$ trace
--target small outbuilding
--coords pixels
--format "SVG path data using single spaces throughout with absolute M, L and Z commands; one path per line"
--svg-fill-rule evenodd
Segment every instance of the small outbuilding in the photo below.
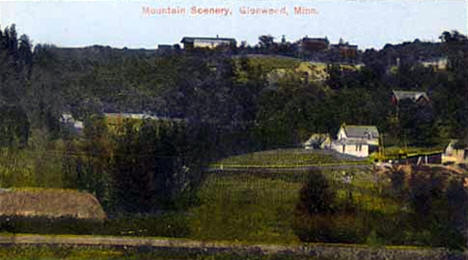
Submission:
M 331 145 L 332 141 L 329 134 L 325 133 L 315 133 L 310 136 L 310 137 L 303 145 L 305 149 L 309 150 L 310 149 L 327 149 L 331 148 Z
M 444 153 L 442 155 L 442 163 L 468 163 L 468 146 L 467 146 L 460 140 L 456 139 L 452 139 L 449 143 L 445 149 Z

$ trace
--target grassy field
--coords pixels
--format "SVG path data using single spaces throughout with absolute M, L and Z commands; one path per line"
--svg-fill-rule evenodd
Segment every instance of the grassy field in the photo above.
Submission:
M 265 55 L 252 55 L 247 57 L 249 57 L 249 62 L 252 67 L 257 67 L 261 66 L 261 67 L 264 72 L 268 72 L 273 70 L 276 69 L 293 69 L 299 66 L 301 62 L 301 60 L 300 59 L 283 56 Z
M 230 240 L 271 243 L 294 243 L 299 242 L 290 226 L 293 217 L 292 213 L 298 200 L 298 192 L 302 185 L 300 181 L 264 177 L 247 174 L 232 174 L 214 175 L 209 176 L 200 192 L 201 205 L 192 211 L 193 216 L 191 224 L 192 230 L 192 237 L 196 239 L 219 240 Z
M 72 219 L 63 218 L 56 220 L 49 220 L 42 218 L 14 218 L 1 225 L 3 231 L 14 233 L 67 234 L 85 234 L 183 237 L 199 240 L 214 240 L 237 241 L 249 243 L 267 243 L 296 244 L 300 242 L 292 227 L 295 208 L 299 199 L 299 191 L 308 178 L 308 172 L 256 173 L 245 171 L 246 172 L 224 173 L 209 173 L 203 185 L 198 192 L 199 203 L 187 212 L 175 212 L 157 216 L 142 216 L 111 218 L 101 223 L 82 221 L 78 222 Z M 339 196 L 345 199 L 349 189 L 353 190 L 353 197 L 367 209 L 378 210 L 385 214 L 394 212 L 398 207 L 395 203 L 379 196 L 373 183 L 373 176 L 368 170 L 358 169 L 347 169 L 346 171 L 355 173 L 350 187 L 341 186 L 342 170 L 328 170 L 324 173 L 337 183 Z M 0 217 L 0 224 L 4 222 Z
M 200 205 L 191 211 L 191 238 L 195 239 L 218 240 L 228 240 L 252 242 L 278 243 L 295 244 L 300 242 L 292 227 L 295 208 L 298 202 L 300 189 L 308 177 L 308 173 L 287 172 L 281 173 L 251 173 L 245 172 L 210 174 L 199 193 L 200 199 Z M 353 200 L 367 210 L 379 211 L 383 214 L 391 214 L 397 211 L 399 206 L 396 202 L 378 196 L 378 190 L 374 184 L 374 176 L 370 171 L 359 169 L 348 169 L 347 172 L 354 174 L 352 182 L 349 186 L 342 184 L 343 171 L 329 170 L 325 172 L 329 178 L 336 182 L 339 197 L 345 200 L 349 190 L 353 192 Z
M 212 165 L 214 166 L 233 167 L 254 167 L 258 166 L 260 167 L 264 166 L 275 167 L 291 167 L 312 165 L 329 164 L 365 163 L 365 161 L 358 161 L 344 157 L 340 157 L 336 154 L 318 150 L 307 150 L 298 148 L 300 149 L 281 149 L 257 152 L 239 155 L 226 158 Z

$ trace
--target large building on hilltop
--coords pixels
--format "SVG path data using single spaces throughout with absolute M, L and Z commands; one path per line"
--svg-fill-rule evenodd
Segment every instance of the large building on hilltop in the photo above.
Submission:
M 329 41 L 326 37 L 324 38 L 309 38 L 307 36 L 300 40 L 299 46 L 302 52 L 317 52 L 327 50 L 329 47 Z
M 221 38 L 217 36 L 215 37 L 184 37 L 181 41 L 184 47 L 184 49 L 203 48 L 207 48 L 211 49 L 224 46 L 227 47 L 236 47 L 236 40 L 233 38 Z

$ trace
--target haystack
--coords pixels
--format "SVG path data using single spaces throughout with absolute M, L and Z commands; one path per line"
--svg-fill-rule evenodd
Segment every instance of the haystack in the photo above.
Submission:
M 35 216 L 56 218 L 61 217 L 70 217 L 82 219 L 104 220 L 106 216 L 98 200 L 91 194 L 74 190 L 58 189 L 44 189 L 35 188 L 31 189 L 0 189 L 0 215 L 7 216 L 24 216 L 31 217 Z

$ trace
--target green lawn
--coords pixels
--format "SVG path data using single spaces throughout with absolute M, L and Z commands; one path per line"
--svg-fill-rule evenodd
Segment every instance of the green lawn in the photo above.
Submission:
M 288 57 L 283 56 L 265 55 L 252 55 L 254 56 L 249 56 L 249 62 L 252 67 L 258 67 L 260 66 L 264 72 L 269 72 L 275 69 L 293 69 L 297 67 L 301 64 L 301 60 L 299 59 Z
M 264 151 L 245 154 L 229 157 L 219 161 L 212 166 L 222 167 L 260 167 L 264 166 L 275 167 L 290 167 L 314 165 L 327 164 L 363 163 L 366 161 L 354 161 L 341 158 L 333 154 L 318 150 L 319 151 L 300 149 L 280 149 L 276 150 Z
M 200 206 L 192 210 L 193 217 L 191 222 L 192 238 L 196 239 L 219 240 L 232 240 L 267 243 L 295 243 L 299 242 L 290 226 L 301 186 L 301 182 L 281 179 L 258 177 L 250 174 L 222 175 L 211 174 L 208 178 L 199 193 L 201 202 Z

